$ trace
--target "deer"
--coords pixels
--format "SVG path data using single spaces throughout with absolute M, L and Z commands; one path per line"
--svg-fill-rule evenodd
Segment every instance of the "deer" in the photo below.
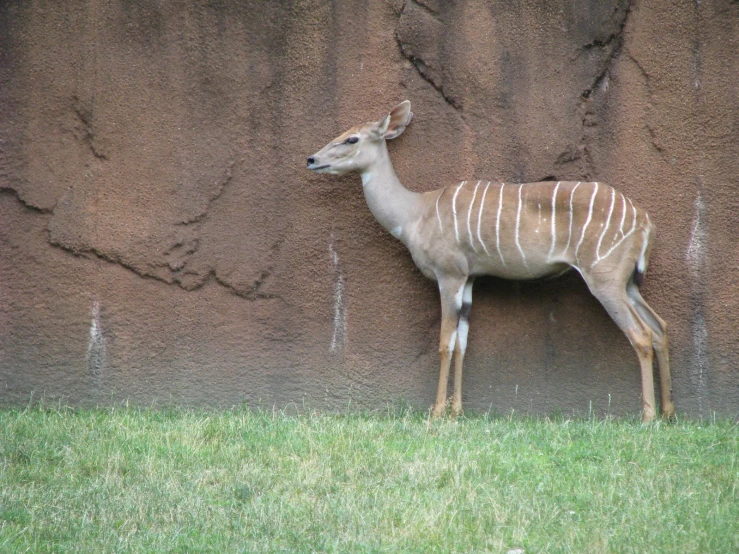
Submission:
M 529 280 L 556 277 L 574 268 L 634 348 L 640 365 L 642 392 L 642 422 L 656 419 L 653 362 L 655 354 L 659 366 L 662 418 L 674 418 L 669 361 L 667 325 L 639 294 L 654 241 L 654 227 L 647 212 L 612 187 L 602 182 L 556 181 L 513 183 L 467 180 L 430 192 L 414 192 L 401 185 L 389 156 L 386 141 L 399 137 L 414 117 L 408 100 L 399 103 L 381 120 L 351 127 L 307 159 L 307 168 L 313 172 L 337 175 L 359 172 L 368 208 L 381 226 L 406 246 L 421 273 L 438 284 L 441 303 L 441 324 L 439 345 L 440 369 L 438 386 L 432 416 L 438 417 L 446 414 L 449 371 L 454 359 L 454 376 L 451 416 L 462 414 L 462 385 L 463 363 L 467 346 L 473 286 L 477 277 L 490 276 L 514 280 Z

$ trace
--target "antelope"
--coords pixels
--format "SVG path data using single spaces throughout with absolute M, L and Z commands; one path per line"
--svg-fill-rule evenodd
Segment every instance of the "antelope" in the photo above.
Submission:
M 454 382 L 451 415 L 462 413 L 462 382 L 463 362 L 467 344 L 473 285 L 477 276 L 490 275 L 508 279 L 525 280 L 556 276 L 574 268 L 628 339 L 638 356 L 641 372 L 643 422 L 655 419 L 653 355 L 657 358 L 660 374 L 662 417 L 668 419 L 674 417 L 666 324 L 641 296 L 638 288 L 646 271 L 655 230 L 647 213 L 612 187 L 601 182 L 558 181 L 518 184 L 471 180 L 429 192 L 412 192 L 403 186 L 396 175 L 385 142 L 401 135 L 413 117 L 408 100 L 397 105 L 381 120 L 352 127 L 307 159 L 307 168 L 315 172 L 339 175 L 355 171 L 360 174 L 367 205 L 380 225 L 405 244 L 421 273 L 438 283 L 441 301 L 440 374 L 432 416 L 444 415 L 447 405 L 447 385 L 451 363 L 454 358 Z

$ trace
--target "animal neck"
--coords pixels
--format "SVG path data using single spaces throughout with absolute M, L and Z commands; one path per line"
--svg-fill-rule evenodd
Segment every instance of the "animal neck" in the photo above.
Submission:
M 380 144 L 378 155 L 374 162 L 360 173 L 362 180 L 364 193 L 369 209 L 380 224 L 393 235 L 400 239 L 400 232 L 406 223 L 417 217 L 420 205 L 420 194 L 410 191 L 403 186 L 396 175 L 387 150 L 385 141 Z

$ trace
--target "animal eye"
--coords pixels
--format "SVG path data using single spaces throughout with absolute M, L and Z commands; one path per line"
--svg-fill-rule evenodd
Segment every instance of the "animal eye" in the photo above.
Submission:
M 351 144 L 356 144 L 359 140 L 359 138 L 355 136 L 352 136 L 346 140 L 346 143 Z

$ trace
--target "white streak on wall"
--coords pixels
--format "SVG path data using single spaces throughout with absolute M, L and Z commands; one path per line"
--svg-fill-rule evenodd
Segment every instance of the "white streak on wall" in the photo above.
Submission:
M 707 234 L 703 220 L 703 215 L 705 209 L 701 194 L 696 197 L 694 205 L 695 211 L 691 229 L 691 236 L 686 255 L 686 260 L 693 271 L 700 270 L 706 258 L 706 250 Z
M 98 376 L 103 368 L 106 357 L 106 343 L 101 324 L 100 309 L 100 303 L 96 299 L 92 306 L 92 316 L 89 335 L 87 354 L 88 366 L 93 375 Z
M 343 350 L 346 339 L 346 328 L 347 324 L 346 311 L 344 300 L 344 293 L 345 285 L 338 254 L 334 246 L 334 237 L 331 233 L 329 243 L 329 252 L 333 268 L 334 278 L 334 304 L 333 333 L 330 348 L 330 352 L 334 352 L 338 350 Z
M 692 300 L 694 314 L 692 324 L 693 354 L 694 358 L 691 367 L 691 380 L 697 389 L 697 395 L 699 415 L 703 415 L 703 399 L 706 394 L 706 376 L 709 369 L 708 364 L 708 331 L 703 310 L 703 305 L 705 293 L 702 281 L 708 277 L 704 274 L 707 268 L 707 255 L 708 235 L 705 223 L 705 205 L 699 192 L 694 204 L 694 214 L 691 231 L 691 236 L 686 253 L 686 261 L 689 268 L 693 289 Z

